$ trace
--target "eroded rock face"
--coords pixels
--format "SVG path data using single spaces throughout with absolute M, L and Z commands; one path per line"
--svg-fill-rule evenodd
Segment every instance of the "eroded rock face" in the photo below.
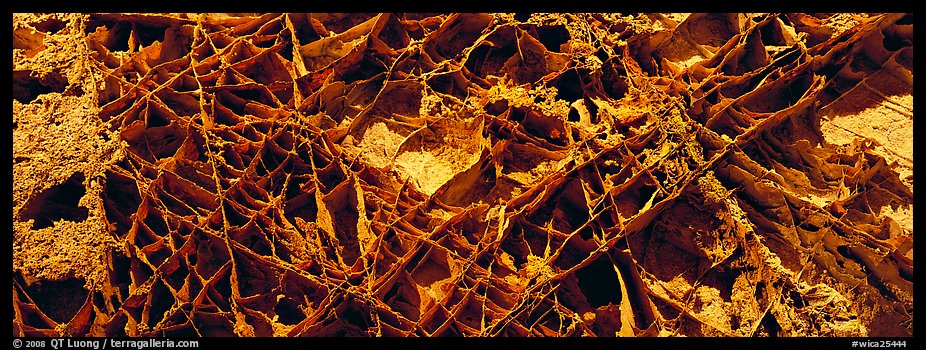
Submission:
M 131 336 L 218 335 L 261 336 L 415 335 L 514 336 L 903 336 L 912 334 L 912 35 L 913 14 L 864 15 L 746 14 L 572 14 L 519 17 L 503 14 L 215 14 L 53 15 L 14 15 L 14 193 L 13 335 Z

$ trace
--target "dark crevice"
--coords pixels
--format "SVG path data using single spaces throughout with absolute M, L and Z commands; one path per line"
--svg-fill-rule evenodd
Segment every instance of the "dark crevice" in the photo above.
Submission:
M 77 222 L 81 222 L 88 218 L 88 209 L 78 206 L 79 200 L 87 193 L 83 183 L 85 179 L 83 173 L 74 174 L 62 184 L 54 186 L 45 190 L 29 200 L 22 208 L 21 221 L 35 220 L 32 229 L 36 230 L 51 227 L 55 221 L 62 220 Z
M 14 99 L 24 104 L 32 103 L 39 95 L 55 92 L 60 93 L 64 92 L 69 83 L 66 77 L 57 72 L 49 72 L 43 76 L 39 76 L 31 70 L 13 71 L 13 86 L 12 91 Z
M 65 28 L 67 23 L 59 19 L 53 18 L 48 18 L 34 24 L 33 23 L 33 27 L 40 31 L 45 33 L 54 34 Z
M 591 306 L 595 308 L 609 304 L 614 305 L 619 305 L 622 297 L 621 287 L 620 282 L 614 267 L 607 255 L 603 255 L 590 264 L 576 271 L 576 275 L 579 287 Z
M 25 291 L 33 300 L 40 310 L 56 322 L 60 324 L 69 322 L 77 313 L 83 305 L 89 292 L 84 287 L 85 281 L 82 279 L 73 278 L 60 281 L 40 281 L 24 287 Z

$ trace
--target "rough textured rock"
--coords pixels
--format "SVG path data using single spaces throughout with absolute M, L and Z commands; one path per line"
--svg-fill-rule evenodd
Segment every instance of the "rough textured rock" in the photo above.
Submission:
M 222 336 L 448 336 L 909 336 L 913 328 L 912 14 L 534 14 L 528 17 L 501 14 L 18 14 L 13 16 L 13 331 L 15 336 Z

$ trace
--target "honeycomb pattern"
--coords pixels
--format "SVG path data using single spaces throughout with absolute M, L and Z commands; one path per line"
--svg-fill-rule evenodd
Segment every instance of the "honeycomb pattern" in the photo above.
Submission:
M 20 276 L 13 279 L 14 335 L 131 336 L 391 336 L 910 335 L 912 331 L 912 231 L 905 237 L 880 208 L 912 205 L 912 190 L 867 140 L 839 147 L 823 141 L 819 119 L 912 89 L 912 15 L 880 15 L 839 35 L 821 32 L 806 15 L 693 14 L 669 31 L 646 32 L 612 15 L 570 15 L 561 20 L 521 19 L 489 14 L 269 14 L 257 16 L 90 15 L 85 40 L 105 81 L 98 90 L 99 119 L 124 142 L 125 157 L 106 168 L 103 201 L 110 232 L 122 245 L 105 256 L 108 273 L 69 316 L 38 304 L 48 291 L 29 289 Z

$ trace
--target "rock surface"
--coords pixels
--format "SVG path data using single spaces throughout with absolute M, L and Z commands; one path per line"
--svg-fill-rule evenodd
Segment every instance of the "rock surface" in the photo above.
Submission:
M 395 336 L 911 336 L 913 327 L 912 14 L 437 14 L 15 14 L 13 18 L 13 336 L 338 336 L 342 335 Z

